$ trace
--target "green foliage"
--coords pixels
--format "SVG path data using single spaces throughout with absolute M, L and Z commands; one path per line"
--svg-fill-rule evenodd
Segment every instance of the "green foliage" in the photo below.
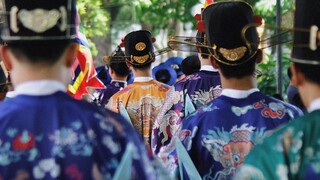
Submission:
M 260 73 L 258 76 L 258 86 L 261 91 L 267 94 L 272 95 L 276 93 L 277 89 L 276 85 L 277 81 L 277 62 L 275 47 L 271 47 L 271 53 L 266 55 L 268 61 L 260 64 L 258 70 L 259 68 Z M 255 3 L 254 8 L 256 14 L 262 16 L 266 23 L 268 28 L 276 26 L 276 0 L 260 0 Z M 289 66 L 290 62 L 290 56 L 291 48 L 287 45 L 283 45 L 282 64 L 282 90 L 281 94 L 283 95 L 289 83 L 289 80 L 287 74 L 287 70 Z M 281 0 L 282 20 L 282 26 L 288 27 L 292 27 L 293 19 L 289 16 L 293 11 L 294 5 L 293 0 Z M 267 32 L 268 32 L 267 37 L 275 36 L 275 29 L 268 29 Z M 290 34 L 285 34 L 287 35 L 281 37 L 288 39 L 292 38 Z M 271 44 L 275 44 L 273 41 Z
M 115 19 L 117 20 L 115 28 L 119 29 L 123 29 L 126 25 L 135 24 L 142 24 L 149 27 L 149 30 L 152 30 L 153 34 L 156 35 L 160 29 L 173 28 L 169 26 L 175 21 L 182 21 L 182 23 L 195 22 L 193 15 L 191 11 L 194 6 L 199 3 L 199 1 L 191 0 L 140 0 L 124 1 L 119 1 L 111 1 L 111 3 L 115 3 L 121 6 L 121 8 L 118 12 L 118 17 Z M 107 8 L 111 11 L 113 9 Z
M 189 1 L 167 0 L 159 0 L 157 1 L 153 0 L 152 3 L 142 3 L 138 6 L 136 6 L 137 14 L 138 19 L 143 22 L 150 24 L 153 26 L 160 28 L 166 28 L 167 25 L 170 20 L 175 19 L 173 20 L 178 20 L 184 23 L 189 22 L 193 20 L 193 16 L 191 13 L 191 8 L 199 2 L 195 1 Z M 143 1 L 146 2 L 148 1 Z
M 267 24 L 275 24 L 276 10 L 276 0 L 260 0 L 255 4 L 254 9 L 256 14 L 262 16 Z M 281 0 L 281 6 L 282 14 L 284 14 L 288 12 L 293 10 L 294 6 L 293 0 Z
M 169 35 L 175 33 L 176 23 L 179 21 L 184 24 L 191 23 L 195 24 L 196 22 L 193 17 L 192 8 L 201 1 L 197 0 L 122 0 L 78 0 L 78 6 L 82 22 L 82 27 L 88 39 L 99 36 L 106 36 L 110 28 L 120 31 L 129 27 L 133 24 L 139 24 L 151 31 L 153 35 L 157 35 L 160 30 L 164 29 L 168 30 Z M 270 50 L 271 54 L 265 55 L 269 60 L 259 65 L 258 84 L 262 92 L 272 95 L 276 93 L 276 77 L 277 79 L 275 51 L 274 48 Z M 246 0 L 246 2 L 253 6 L 255 14 L 262 16 L 267 24 L 275 26 L 276 8 L 276 0 Z M 283 90 L 285 90 L 288 84 L 287 69 L 290 62 L 290 48 L 287 52 L 283 54 L 283 66 L 282 70 L 283 80 Z M 283 15 L 291 14 L 287 12 L 293 12 L 294 5 L 293 0 L 281 0 L 282 11 Z M 286 24 L 292 25 L 292 17 L 288 19 L 286 15 L 283 19 L 283 25 Z M 275 31 L 268 29 L 269 36 Z M 218 2 L 222 0 L 214 0 Z
M 104 36 L 108 33 L 109 29 L 108 22 L 109 24 L 110 17 L 107 11 L 105 11 L 102 7 L 102 1 L 100 0 L 78 0 L 77 2 L 77 6 L 81 21 L 80 25 L 80 31 L 84 33 L 88 39 L 92 55 L 96 55 L 98 53 L 94 43 L 90 40 L 94 37 L 102 37 Z
M 276 56 L 271 54 L 265 54 L 266 58 L 266 60 L 258 65 L 258 75 L 257 73 L 258 81 L 258 88 L 264 93 L 270 95 L 274 95 L 276 92 L 276 84 L 277 72 L 276 68 L 277 60 Z M 282 73 L 283 77 L 282 80 L 283 84 L 282 89 L 285 91 L 289 83 L 289 79 L 287 75 L 287 70 L 290 64 L 290 53 L 288 52 L 283 54 L 282 59 Z

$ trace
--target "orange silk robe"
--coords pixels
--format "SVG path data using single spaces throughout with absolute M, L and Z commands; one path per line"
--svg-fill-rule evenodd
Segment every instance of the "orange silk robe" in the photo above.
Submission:
M 122 102 L 128 113 L 132 123 L 134 127 L 138 132 L 138 133 L 142 135 L 145 142 L 150 146 L 151 140 L 152 127 L 155 121 L 155 118 L 157 115 L 166 98 L 166 93 L 170 87 L 167 85 L 159 82 L 155 80 L 150 80 L 143 82 L 134 82 L 112 96 L 108 103 L 106 107 L 114 111 L 119 113 L 119 102 Z

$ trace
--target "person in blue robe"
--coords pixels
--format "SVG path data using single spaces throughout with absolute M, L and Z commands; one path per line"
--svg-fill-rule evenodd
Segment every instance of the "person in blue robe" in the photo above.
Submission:
M 174 176 L 177 171 L 180 177 L 193 179 L 194 177 L 205 179 L 232 179 L 237 170 L 241 166 L 252 147 L 261 142 L 263 138 L 280 125 L 287 123 L 294 118 L 302 115 L 302 111 L 294 106 L 264 94 L 260 92 L 257 86 L 255 74 L 255 67 L 261 60 L 258 55 L 259 51 L 258 47 L 259 37 L 255 26 L 248 28 L 248 25 L 254 24 L 254 18 L 251 6 L 245 2 L 241 1 L 224 1 L 211 4 L 203 10 L 204 20 L 208 42 L 206 46 L 209 50 L 210 56 L 216 64 L 219 70 L 223 89 L 220 96 L 200 108 L 194 113 L 185 118 L 182 122 L 182 126 L 177 136 L 169 145 L 171 149 L 170 153 L 167 157 L 166 166 Z M 178 144 L 183 143 L 182 149 Z
M 75 28 L 75 9 L 73 1 L 61 0 L 50 1 L 46 0 L 29 0 L 28 2 L 17 0 L 5 0 L 5 25 L 1 35 L 7 45 L 2 48 L 3 59 L 8 66 L 15 90 L 16 96 L 1 103 L 0 108 L 0 179 L 108 179 L 154 179 L 161 178 L 159 168 L 155 169 L 155 162 L 149 155 L 141 138 L 134 129 L 123 117 L 108 110 L 101 109 L 86 102 L 75 100 L 66 93 L 68 84 L 71 78 L 71 67 L 73 63 L 77 46 L 73 41 L 76 36 Z

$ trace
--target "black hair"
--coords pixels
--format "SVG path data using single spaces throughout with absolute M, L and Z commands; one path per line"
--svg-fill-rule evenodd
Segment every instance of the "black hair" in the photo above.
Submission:
M 108 66 L 114 71 L 115 71 L 116 75 L 121 76 L 119 77 L 124 77 L 129 75 L 131 71 L 130 71 L 129 67 L 125 64 L 127 63 L 123 61 L 124 62 L 114 62 L 116 63 L 111 62 Z
M 142 65 L 138 65 L 132 64 L 133 68 L 136 69 L 142 70 L 146 70 L 151 68 L 151 65 L 153 61 L 149 61 L 151 62 Z
M 182 71 L 185 75 L 189 75 L 199 71 L 201 67 L 200 61 L 198 55 L 192 55 L 187 57 L 182 61 L 181 65 L 181 69 Z
M 53 40 L 51 41 L 14 41 L 10 42 L 6 45 L 11 49 L 15 57 L 19 60 L 25 59 L 28 63 L 35 64 L 39 64 L 39 63 L 43 64 L 52 65 L 56 63 L 62 55 L 67 47 L 71 44 L 71 40 Z
M 219 66 L 220 70 L 224 77 L 229 78 L 238 78 L 238 79 L 248 76 L 254 75 L 256 67 L 256 61 L 257 55 L 256 55 L 250 60 L 249 60 L 246 62 L 239 65 L 235 65 L 233 66 L 224 64 L 218 61 L 216 61 Z
M 0 65 L 0 93 L 4 93 L 7 92 L 7 85 L 6 82 L 7 84 L 7 79 L 4 72 L 3 71 L 3 70 Z
M 283 101 L 284 100 L 281 94 L 277 93 L 273 95 L 273 97 L 279 100 Z
M 207 59 L 209 58 L 209 55 L 205 53 L 207 52 L 205 51 L 209 51 L 205 48 L 200 48 L 200 52 L 199 52 L 202 58 Z M 204 50 L 205 49 L 207 50 Z
M 288 67 L 287 72 L 287 74 L 290 80 L 291 80 L 292 76 L 292 73 L 290 67 Z
M 156 80 L 166 84 L 170 81 L 171 76 L 168 70 L 164 69 L 162 69 L 158 71 L 155 73 L 155 76 Z
M 316 83 L 314 84 L 320 85 L 320 65 L 313 65 L 298 63 L 293 63 L 294 66 L 302 72 L 305 76 L 305 78 L 311 82 Z

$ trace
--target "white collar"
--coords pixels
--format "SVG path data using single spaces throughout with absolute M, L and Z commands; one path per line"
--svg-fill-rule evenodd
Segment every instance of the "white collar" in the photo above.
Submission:
M 311 111 L 319 110 L 320 108 L 320 98 L 313 100 L 310 104 L 308 108 L 308 112 L 313 112 Z
M 201 66 L 201 67 L 200 71 L 205 71 L 218 72 L 217 68 L 216 70 L 212 65 L 205 65 Z
M 6 94 L 7 99 L 8 98 L 12 98 L 16 96 L 16 92 L 14 91 L 8 91 Z
M 221 95 L 222 95 L 233 98 L 240 99 L 245 98 L 252 94 L 256 92 L 259 92 L 259 89 L 258 88 L 254 88 L 249 90 L 244 90 L 228 89 L 223 89 Z
M 127 82 L 126 81 L 118 80 L 111 80 L 111 83 L 115 82 L 116 83 L 117 82 L 122 83 L 126 85 L 127 85 Z
M 135 77 L 134 80 L 134 82 L 147 82 L 153 80 L 153 78 L 151 77 Z
M 62 83 L 58 81 L 54 80 L 41 80 L 37 81 L 31 81 L 23 83 L 15 87 L 15 91 L 14 91 L 16 96 L 19 95 L 31 95 L 35 96 L 48 95 L 52 94 L 58 91 L 62 91 L 66 92 L 67 89 L 65 85 Z

